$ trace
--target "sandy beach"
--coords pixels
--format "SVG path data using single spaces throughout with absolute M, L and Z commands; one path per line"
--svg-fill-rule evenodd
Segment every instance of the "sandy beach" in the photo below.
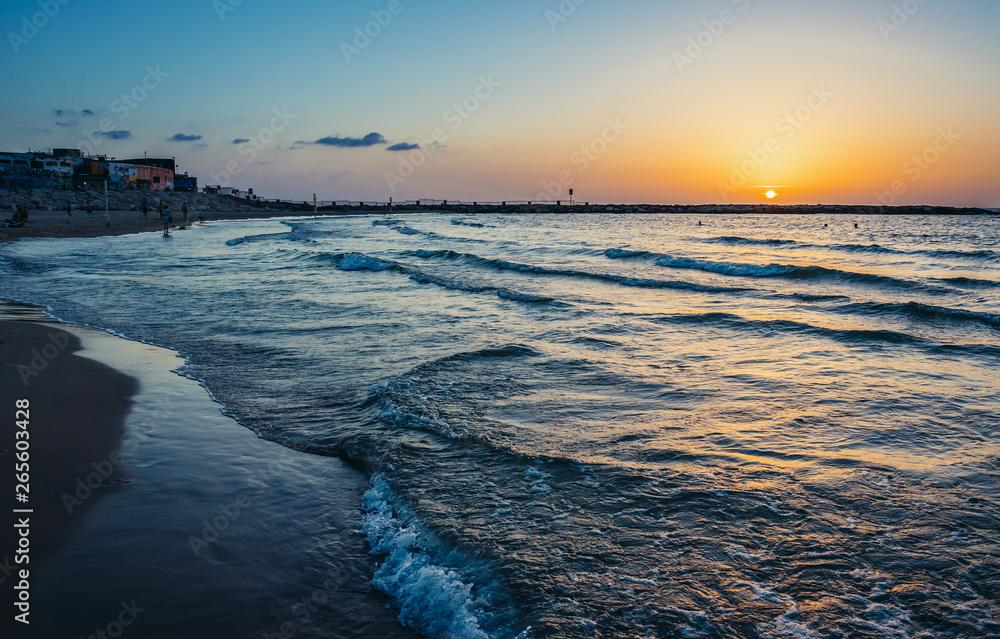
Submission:
M 31 477 L 28 508 L 33 509 L 30 566 L 32 573 L 42 568 L 50 558 L 68 543 L 100 496 L 106 494 L 123 482 L 116 452 L 120 447 L 125 421 L 138 387 L 138 381 L 103 364 L 79 355 L 81 344 L 77 337 L 53 325 L 28 322 L 43 319 L 36 311 L 14 307 L 5 316 L 19 310 L 25 321 L 0 320 L 0 385 L 4 390 L 4 409 L 13 412 L 16 400 L 26 399 L 31 402 L 28 410 Z M 16 546 L 13 527 L 3 525 L 0 540 L 3 557 L 0 561 L 0 581 L 11 582 L 10 565 L 15 558 L 10 552 Z M 11 471 L 15 463 L 15 441 L 11 435 L 0 444 L 0 464 Z M 6 496 L 14 493 L 14 473 L 4 471 L 0 476 L 0 488 Z

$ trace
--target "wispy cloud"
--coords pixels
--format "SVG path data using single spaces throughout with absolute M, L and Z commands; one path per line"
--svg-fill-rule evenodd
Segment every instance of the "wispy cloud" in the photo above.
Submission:
M 57 126 L 66 127 L 70 127 L 78 125 L 76 120 L 71 120 L 67 122 L 58 122 L 60 121 L 55 122 L 56 127 Z
M 393 152 L 415 150 L 420 148 L 420 144 L 402 143 L 397 143 L 386 148 L 387 151 L 395 151 Z
M 199 135 L 194 135 L 178 133 L 168 139 L 168 141 L 179 142 L 189 142 L 201 140 L 203 136 Z
M 242 138 L 237 138 L 232 141 L 232 144 L 237 145 L 246 143 L 250 142 L 250 139 Z
M 373 132 L 361 138 L 352 137 L 330 136 L 316 140 L 313 144 L 337 147 L 348 148 L 370 147 L 388 143 L 380 133 Z
M 123 130 L 113 130 L 109 131 L 93 131 L 91 134 L 113 140 L 126 140 L 132 137 L 131 131 Z
M 72 109 L 52 109 L 56 116 L 61 118 L 66 117 L 76 117 L 80 116 L 87 117 L 91 117 L 95 115 L 95 112 L 89 109 L 85 109 L 79 112 Z

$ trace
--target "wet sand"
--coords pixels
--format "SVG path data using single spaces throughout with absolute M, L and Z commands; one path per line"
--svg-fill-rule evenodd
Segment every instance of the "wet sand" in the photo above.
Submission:
M 80 339 L 52 325 L 29 322 L 44 319 L 35 311 L 21 308 L 22 321 L 0 321 L 0 410 L 3 417 L 0 429 L 0 491 L 4 505 L 0 530 L 0 585 L 5 594 L 15 581 L 13 570 L 29 569 L 29 583 L 60 549 L 69 543 L 100 497 L 111 492 L 123 482 L 119 455 L 125 421 L 138 388 L 138 381 L 103 364 L 80 356 Z M 16 404 L 20 399 L 29 401 L 27 439 L 29 477 L 27 503 L 15 503 L 16 432 Z M 24 515 L 30 519 L 30 545 L 27 563 L 17 564 L 13 508 L 34 510 Z M 12 602 L 3 600 L 5 614 Z
M 360 530 L 360 496 L 369 487 L 365 475 L 337 459 L 304 454 L 261 439 L 223 414 L 199 384 L 169 371 L 184 363 L 171 352 L 80 327 L 52 324 L 33 309 L 0 303 L 0 354 L 4 412 L 14 416 L 14 401 L 25 396 L 31 401 L 32 462 L 31 595 L 31 627 L 13 622 L 11 580 L 0 589 L 0 637 L 85 637 L 98 635 L 155 638 L 190 637 L 416 637 L 398 623 L 386 597 L 370 586 L 374 563 Z M 6 504 L 12 503 L 14 429 L 11 418 L 0 421 L 0 486 Z M 25 388 L 17 368 L 55 342 L 67 344 Z M 16 548 L 9 505 L 0 512 L 0 563 Z M 101 468 L 114 472 L 101 479 Z

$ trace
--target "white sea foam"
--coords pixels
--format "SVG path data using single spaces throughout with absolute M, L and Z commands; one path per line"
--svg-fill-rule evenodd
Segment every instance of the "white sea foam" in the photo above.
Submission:
M 871 603 L 863 613 L 850 619 L 849 622 L 851 626 L 864 629 L 879 634 L 885 639 L 910 639 L 909 629 L 912 619 L 909 613 L 899 608 L 879 603 Z
M 431 638 L 466 639 L 490 639 L 480 626 L 479 616 L 484 603 L 473 595 L 473 587 L 455 568 L 434 563 L 427 549 L 427 534 L 411 524 L 403 524 L 394 511 L 394 494 L 383 476 L 377 474 L 371 478 L 371 487 L 363 496 L 363 532 L 367 536 L 373 554 L 385 555 L 373 578 L 373 584 L 391 597 L 400 611 L 399 621 Z
M 533 494 L 546 494 L 551 492 L 551 488 L 545 481 L 551 477 L 551 475 L 533 466 L 527 468 L 524 473 L 526 481 L 530 482 L 529 486 L 526 488 L 526 492 Z
M 769 624 L 758 625 L 758 634 L 764 639 L 822 639 L 821 635 L 799 621 L 799 612 L 796 604 L 792 603 L 787 612 L 779 617 Z
M 425 386 L 425 381 L 419 378 L 393 378 L 373 385 L 371 393 L 379 397 L 382 407 L 377 416 L 381 421 L 402 428 L 412 428 L 425 429 L 452 439 L 459 439 L 469 435 L 468 424 L 464 422 L 450 423 L 442 418 L 434 400 L 428 394 L 436 394 L 447 399 L 447 389 L 442 386 Z
M 780 594 L 762 585 L 746 581 L 743 581 L 735 583 L 746 586 L 752 590 L 755 599 L 765 601 L 776 604 L 787 604 L 792 603 L 792 599 L 785 595 Z
M 768 558 L 770 556 L 765 553 L 753 553 L 747 550 L 744 546 L 738 545 L 734 545 L 726 548 L 725 551 L 730 557 L 746 561 L 757 562 Z

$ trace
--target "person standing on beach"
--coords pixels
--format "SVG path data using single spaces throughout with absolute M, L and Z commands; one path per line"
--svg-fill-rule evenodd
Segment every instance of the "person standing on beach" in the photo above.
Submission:
M 66 205 L 66 209 L 68 216 L 68 217 L 72 217 L 72 203 L 71 201 L 67 201 Z
M 147 200 L 144 196 L 140 206 L 140 209 L 144 215 L 144 219 L 148 219 L 149 204 Z
M 166 237 L 169 235 L 169 225 L 172 220 L 169 208 L 166 208 L 164 204 L 161 201 L 160 208 L 160 212 L 163 224 L 163 236 Z
M 182 203 L 182 207 L 181 208 L 183 219 L 185 222 L 188 220 L 188 216 L 189 210 L 186 202 Z

